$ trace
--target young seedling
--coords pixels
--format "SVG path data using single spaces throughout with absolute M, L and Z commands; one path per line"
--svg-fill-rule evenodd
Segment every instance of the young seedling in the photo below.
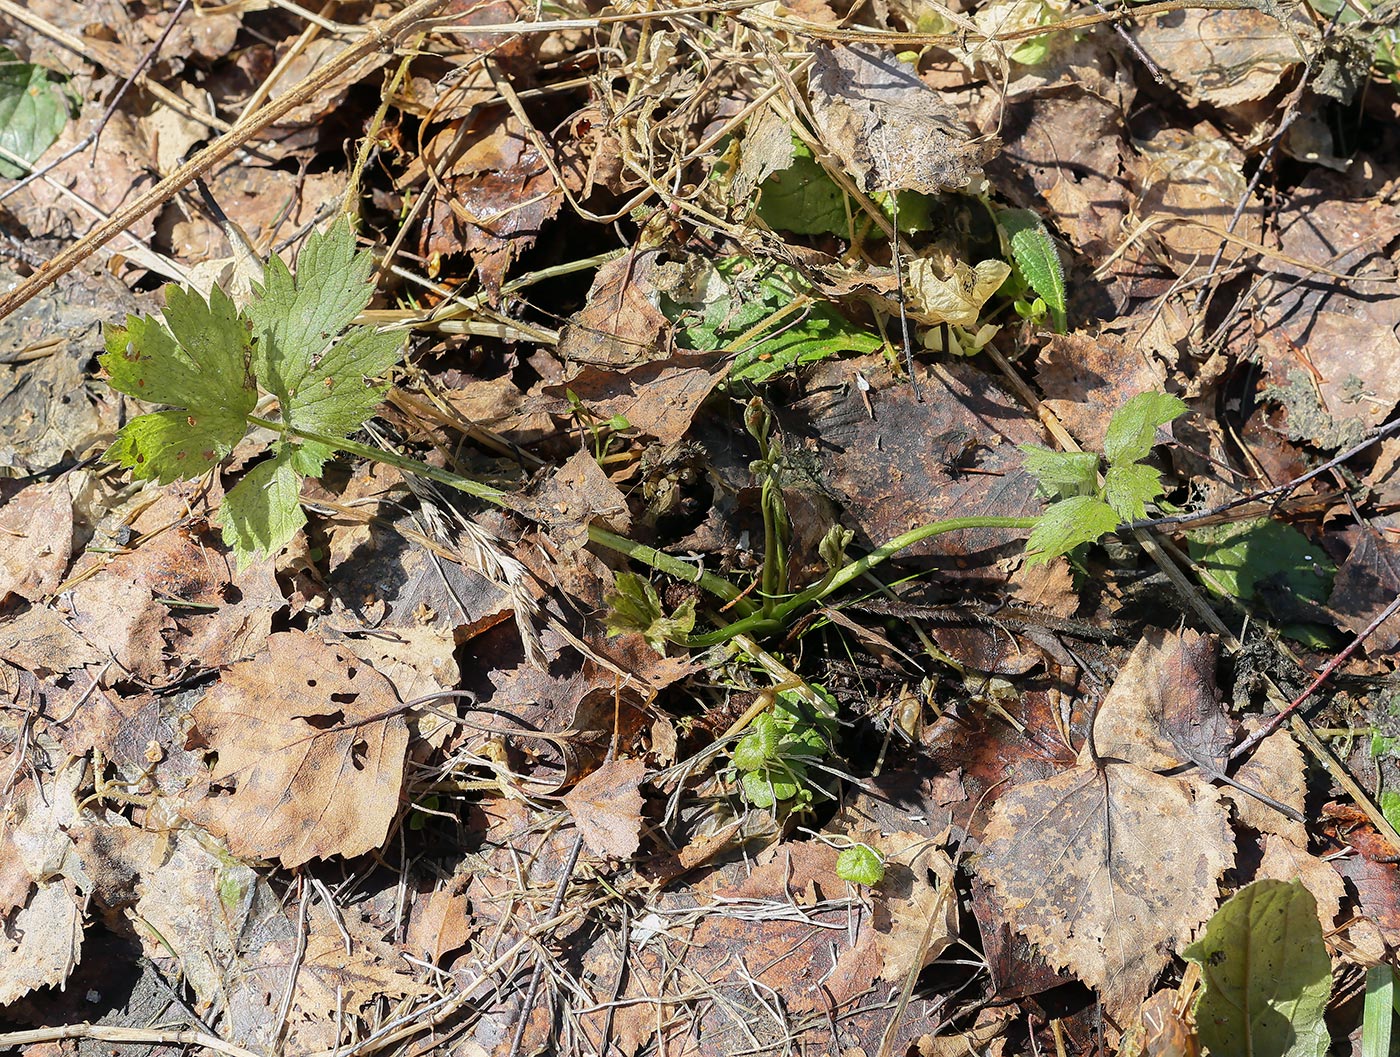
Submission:
M 1018 314 L 1031 319 L 1048 311 L 1057 334 L 1066 331 L 1066 291 L 1063 269 L 1056 246 L 1040 217 L 1031 210 L 1009 209 L 997 214 L 997 222 L 1013 260 L 1025 282 L 1037 296 L 1033 302 L 1017 301 L 1015 307 Z
M 105 337 L 106 353 L 99 358 L 113 389 L 169 409 L 142 414 L 123 427 L 104 457 L 131 469 L 135 478 L 168 482 L 193 479 L 219 466 L 254 426 L 279 433 L 268 458 L 254 467 L 223 499 L 219 516 L 224 537 L 241 568 L 257 555 L 278 552 L 306 521 L 299 497 L 302 478 L 319 476 L 334 451 L 357 454 L 425 476 L 494 502 L 503 499 L 500 490 L 348 440 L 372 416 L 389 385 L 383 378 L 400 359 L 402 336 L 350 323 L 373 297 L 371 254 L 357 251 L 350 225 L 342 218 L 325 234 L 312 234 L 300 255 L 295 277 L 275 255 L 267 264 L 264 283 L 242 311 L 217 287 L 207 299 L 190 288 L 167 286 L 163 318 L 129 316 L 124 326 L 108 326 Z M 271 419 L 254 414 L 262 399 L 275 400 L 279 417 Z
M 732 768 L 738 773 L 743 796 L 753 807 L 804 810 L 812 805 L 816 791 L 809 778 L 809 769 L 820 764 L 830 752 L 830 742 L 836 731 L 836 702 L 824 689 L 813 687 L 829 706 L 829 712 L 821 713 L 805 703 L 795 690 L 780 691 L 771 709 L 755 718 L 749 731 L 735 745 L 731 758 Z
M 1034 565 L 1071 552 L 1077 545 L 1096 542 L 1120 524 L 1145 518 L 1147 504 L 1156 500 L 1164 491 L 1159 470 L 1142 462 L 1156 443 L 1156 429 L 1183 414 L 1188 408 L 1179 398 L 1162 393 L 1150 392 L 1135 395 L 1112 416 L 1105 438 L 1103 459 L 1108 465 L 1101 485 L 1099 479 L 1101 456 L 1091 452 L 1059 452 L 1037 445 L 1023 445 L 1026 469 L 1039 479 L 1041 487 L 1052 501 L 1027 540 L 1028 561 Z

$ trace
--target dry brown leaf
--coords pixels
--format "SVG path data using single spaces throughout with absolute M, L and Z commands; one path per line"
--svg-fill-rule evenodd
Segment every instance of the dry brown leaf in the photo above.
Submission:
M 66 477 L 47 484 L 34 484 L 22 488 L 14 481 L 0 481 L 0 604 L 12 593 L 33 603 L 43 599 L 59 584 L 71 558 L 73 541 L 73 505 L 68 481 Z
M 44 768 L 44 760 L 65 759 L 58 747 L 45 739 L 40 744 L 27 747 L 29 762 L 14 760 L 8 752 L 0 755 L 2 773 L 17 776 L 0 801 L 0 853 L 8 861 L 4 872 L 9 906 L 0 915 L 0 1007 L 39 987 L 61 985 L 78 961 L 83 936 L 85 889 L 88 882 L 68 830 L 80 818 L 77 791 L 86 771 L 86 761 L 72 758 L 55 773 Z
M 1148 58 L 1164 71 L 1177 91 L 1191 105 L 1202 102 L 1225 108 L 1266 97 L 1278 87 L 1285 74 L 1305 60 L 1296 37 L 1290 34 L 1273 13 L 1255 9 L 1174 11 L 1141 27 L 1133 36 Z M 1295 33 L 1306 34 L 1310 26 L 1299 18 L 1291 22 Z
M 1122 668 L 1101 705 L 1094 726 L 1094 749 L 1100 757 L 1122 760 L 1148 770 L 1167 770 L 1185 763 L 1196 763 L 1213 773 L 1223 771 L 1235 738 L 1234 725 L 1225 711 L 1214 682 L 1218 650 L 1214 639 L 1189 630 L 1180 634 L 1153 629 L 1144 636 Z
M 589 850 L 599 856 L 626 859 L 635 854 L 639 846 L 644 800 L 638 788 L 645 772 L 645 765 L 640 759 L 608 761 L 577 783 L 563 798 Z
M 36 886 L 27 903 L 8 918 L 0 935 L 0 1007 L 37 988 L 61 985 L 78 962 L 83 932 L 83 914 L 80 906 L 81 898 L 69 882 L 59 878 Z
M 1317 914 L 1324 934 L 1331 934 L 1345 894 L 1345 883 L 1332 865 L 1309 853 L 1305 848 L 1284 837 L 1272 833 L 1265 836 L 1263 857 L 1255 878 L 1273 878 L 1287 883 L 1299 878 L 1315 899 Z
M 294 928 L 267 882 L 255 870 L 203 845 L 192 828 L 174 833 L 168 857 L 138 865 L 140 880 L 131 919 L 149 957 L 161 963 L 173 959 L 193 991 L 196 1011 L 206 1013 L 219 1005 L 223 1038 L 243 1046 L 272 1045 L 273 997 L 255 973 L 274 944 L 293 941 Z M 286 989 L 285 968 L 279 988 Z
M 562 330 L 556 353 L 565 364 L 582 363 L 615 368 L 634 365 L 653 359 L 668 346 L 669 323 L 657 304 L 655 273 L 664 258 L 660 252 L 654 250 L 627 254 L 600 267 L 583 306 Z
M 992 898 L 1004 920 L 1034 943 L 1052 964 L 1067 968 L 1099 992 L 1108 1012 L 1121 1025 L 1126 1024 L 1173 952 L 1216 909 L 1217 879 L 1232 860 L 1233 839 L 1213 787 L 1164 777 L 1128 764 L 1095 765 L 1086 759 L 1077 767 L 1056 777 L 1019 786 L 1002 796 L 992 809 L 978 871 L 992 886 Z
M 812 108 L 824 145 L 840 158 L 865 191 L 911 189 L 930 194 L 965 189 L 980 181 L 982 164 L 990 153 L 990 142 L 975 143 L 955 110 L 919 79 L 917 71 L 882 47 L 864 45 L 816 47 L 808 86 Z
M 1262 792 L 1302 814 L 1306 789 L 1306 768 L 1302 751 L 1285 725 L 1280 728 L 1258 745 L 1243 763 L 1231 773 L 1242 786 Z M 1235 816 L 1239 822 L 1261 833 L 1278 835 L 1301 847 L 1306 847 L 1308 839 L 1305 825 L 1284 815 L 1256 798 L 1234 788 L 1222 789 L 1222 794 L 1234 803 Z M 1245 725 L 1252 731 L 1259 724 L 1255 723 Z
M 225 838 L 234 854 L 248 858 L 278 858 L 287 867 L 334 855 L 355 856 L 380 846 L 397 811 L 408 737 L 406 721 L 396 710 L 397 700 L 389 681 L 350 653 L 324 645 L 312 635 L 294 631 L 270 636 L 265 654 L 233 666 L 193 710 L 194 725 L 209 748 L 216 752 L 208 798 L 186 801 L 181 812 Z

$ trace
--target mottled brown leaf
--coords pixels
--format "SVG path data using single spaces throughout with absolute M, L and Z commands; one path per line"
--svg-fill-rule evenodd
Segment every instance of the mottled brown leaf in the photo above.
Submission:
M 265 653 L 232 667 L 192 711 L 198 734 L 217 755 L 210 776 L 210 796 L 184 803 L 183 813 L 225 838 L 234 854 L 249 858 L 279 858 L 286 867 L 334 855 L 355 856 L 380 846 L 397 811 L 408 737 L 405 719 L 394 709 L 398 702 L 388 681 L 351 653 L 323 645 L 311 635 L 293 631 L 270 636 Z
M 814 61 L 809 80 L 810 104 L 824 143 L 844 163 L 865 191 L 911 189 L 930 194 L 966 188 L 981 177 L 981 166 L 990 153 L 990 142 L 975 143 L 956 111 L 920 80 L 914 67 L 898 59 L 887 49 L 869 45 L 821 46 L 814 48 Z
M 1051 964 L 1067 968 L 1099 992 L 1109 1014 L 1122 1024 L 1133 1013 L 1171 954 L 1215 910 L 1218 878 L 1232 859 L 1233 839 L 1213 787 L 1164 777 L 1128 764 L 1097 766 L 1086 760 L 1069 772 L 1014 788 L 993 806 L 978 871 L 993 887 L 992 898 L 1006 921 L 1040 948 Z
M 639 846 L 644 799 L 638 789 L 646 768 L 640 759 L 608 761 L 577 783 L 563 798 L 589 850 L 597 855 L 625 859 L 635 854 Z

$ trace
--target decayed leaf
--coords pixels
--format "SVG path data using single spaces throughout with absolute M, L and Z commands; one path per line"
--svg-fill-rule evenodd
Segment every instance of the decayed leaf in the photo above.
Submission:
M 68 831 L 80 816 L 76 792 L 86 770 L 86 761 L 72 759 L 55 774 L 0 752 L 0 773 L 17 776 L 0 798 L 0 855 L 6 860 L 0 870 L 4 906 L 0 910 L 0 1007 L 39 987 L 61 985 L 78 961 L 83 934 L 85 898 L 77 883 L 87 885 Z M 62 758 L 59 748 L 46 740 L 27 750 L 37 758 Z M 13 737 L 14 731 L 6 731 L 0 738 Z
M 60 582 L 71 558 L 73 542 L 73 507 L 69 480 L 63 479 L 47 484 L 34 484 L 22 488 L 14 481 L 0 482 L 0 603 L 13 594 L 32 602 L 41 600 Z
M 1166 777 L 1145 769 L 1198 759 L 1211 763 L 1228 743 L 1210 675 L 1215 650 L 1209 639 L 1191 633 L 1153 636 L 1141 643 L 1102 704 L 1095 726 L 1098 761 L 1086 746 L 1073 770 L 1013 788 L 992 807 L 979 872 L 993 887 L 992 898 L 1007 923 L 1037 945 L 1052 964 L 1069 969 L 1100 992 L 1108 1011 L 1126 1025 L 1169 956 L 1214 909 L 1217 880 L 1232 858 L 1233 840 L 1215 789 L 1199 780 Z
M 964 189 L 981 180 L 981 166 L 990 151 L 990 143 L 974 143 L 955 110 L 920 80 L 915 69 L 878 46 L 855 45 L 814 48 L 814 63 L 808 83 L 812 109 L 824 143 L 857 176 L 865 190 L 916 190 L 929 194 Z
M 1215 687 L 1216 642 L 1211 638 L 1192 631 L 1177 634 L 1152 629 L 1145 635 L 1122 668 L 1100 708 L 1094 727 L 1096 752 L 1102 757 L 1120 759 L 1149 770 L 1166 770 L 1187 762 L 1206 765 L 1216 771 L 1223 770 L 1234 739 L 1233 723 L 1226 714 Z
M 83 915 L 79 904 L 80 898 L 64 880 L 59 879 L 37 886 L 26 904 L 7 919 L 4 933 L 0 935 L 0 1007 L 39 987 L 61 985 L 78 962 L 83 930 Z
M 1232 771 L 1233 776 L 1241 785 L 1264 793 L 1302 814 L 1306 787 L 1306 769 L 1303 753 L 1285 726 L 1280 728 L 1258 745 L 1242 764 Z M 1278 835 L 1301 847 L 1306 847 L 1308 836 L 1304 824 L 1286 816 L 1256 798 L 1232 788 L 1221 791 L 1223 795 L 1234 802 L 1236 820 L 1261 833 Z M 1251 731 L 1258 726 L 1257 722 L 1246 725 Z
M 1165 777 L 1123 763 L 1099 768 L 1087 763 L 1055 777 L 1021 786 L 1004 795 L 993 808 L 978 872 L 993 884 L 993 896 L 1007 922 L 1037 945 L 1052 964 L 1068 968 L 1100 993 L 1107 1009 L 1116 1019 L 1127 1017 L 1142 999 L 1171 954 L 1215 908 L 1217 879 L 1230 861 L 1232 838 L 1213 787 Z
M 641 816 L 645 802 L 638 788 L 646 769 L 642 760 L 616 760 L 606 763 L 577 783 L 563 799 L 577 825 L 586 845 L 594 854 L 625 859 L 635 854 L 640 843 Z
M 270 636 L 266 653 L 232 667 L 193 710 L 194 725 L 217 757 L 210 776 L 211 796 L 184 804 L 183 813 L 226 839 L 234 854 L 249 858 L 277 858 L 289 867 L 333 855 L 354 856 L 381 846 L 397 808 L 408 735 L 391 686 L 384 677 L 346 651 L 325 646 L 311 635 L 293 631 Z
M 169 854 L 161 859 L 132 864 L 140 874 L 132 922 L 150 958 L 161 960 L 173 959 L 194 993 L 196 1009 L 204 1013 L 220 1003 L 224 1036 L 239 1045 L 270 1045 L 271 996 L 252 971 L 272 944 L 293 940 L 294 928 L 267 882 L 253 869 L 205 847 L 191 830 L 174 833 Z

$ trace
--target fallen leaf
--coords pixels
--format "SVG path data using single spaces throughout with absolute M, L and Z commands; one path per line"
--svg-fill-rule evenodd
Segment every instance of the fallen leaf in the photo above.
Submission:
M 872 45 L 820 46 L 813 49 L 813 66 L 809 78 L 809 95 L 814 117 L 824 143 L 856 177 L 863 190 L 916 190 L 929 194 L 968 189 L 981 181 L 981 166 L 991 152 L 991 142 L 974 142 L 955 110 L 920 80 L 915 67 L 894 57 L 887 49 Z
M 600 857 L 631 858 L 639 848 L 644 800 L 638 788 L 645 772 L 645 765 L 640 759 L 608 761 L 577 783 L 563 798 L 589 850 Z
M 60 583 L 72 556 L 73 534 L 73 506 L 67 477 L 47 484 L 34 484 L 22 488 L 12 480 L 0 481 L 0 604 L 12 594 L 34 603 L 44 599 Z
M 656 270 L 665 260 L 659 249 L 628 253 L 600 267 L 583 306 L 561 331 L 556 353 L 564 364 L 579 363 L 614 368 L 630 366 L 654 359 L 668 347 L 667 335 L 670 325 L 659 307 L 659 293 L 656 288 Z
M 1214 683 L 1219 650 L 1214 639 L 1190 630 L 1178 633 L 1149 629 L 1120 670 L 1102 704 L 1094 725 L 1094 747 L 1099 757 L 1122 760 L 1147 770 L 1166 771 L 1188 762 L 1203 766 L 1210 772 L 1224 772 L 1236 733 Z
M 389 681 L 351 654 L 325 645 L 306 633 L 293 631 L 270 635 L 265 653 L 230 668 L 193 710 L 192 719 L 200 737 L 217 756 L 211 770 L 209 795 L 203 799 L 186 798 L 181 813 L 226 839 L 233 854 L 252 859 L 277 858 L 288 868 L 331 855 L 354 856 L 380 847 L 397 812 L 408 738 L 407 727 Z
M 1308 35 L 1307 23 L 1295 18 L 1289 22 L 1294 32 L 1290 34 L 1274 13 L 1253 9 L 1190 11 L 1171 12 L 1140 27 L 1133 37 L 1150 61 L 1158 66 L 1189 105 L 1203 102 L 1223 108 L 1265 98 L 1277 88 L 1286 74 L 1305 60 L 1296 35 Z
M 1052 964 L 1066 968 L 1099 992 L 1106 1010 L 1121 1025 L 1125 1025 L 1172 954 L 1215 909 L 1218 877 L 1229 864 L 1234 843 L 1213 787 L 1164 777 L 1128 764 L 1095 765 L 1087 760 L 1069 772 L 1010 790 L 992 809 L 977 870 L 993 886 L 992 897 L 1005 920 L 1039 947 Z
M 168 965 L 172 960 L 193 992 L 195 1009 L 204 1014 L 218 1008 L 225 1039 L 242 1046 L 272 1045 L 273 994 L 255 974 L 267 950 L 293 940 L 294 928 L 272 888 L 254 869 L 204 845 L 193 830 L 174 833 L 169 854 L 158 862 L 138 865 L 137 900 L 130 917 L 149 957 Z M 286 988 L 285 970 L 277 987 Z

